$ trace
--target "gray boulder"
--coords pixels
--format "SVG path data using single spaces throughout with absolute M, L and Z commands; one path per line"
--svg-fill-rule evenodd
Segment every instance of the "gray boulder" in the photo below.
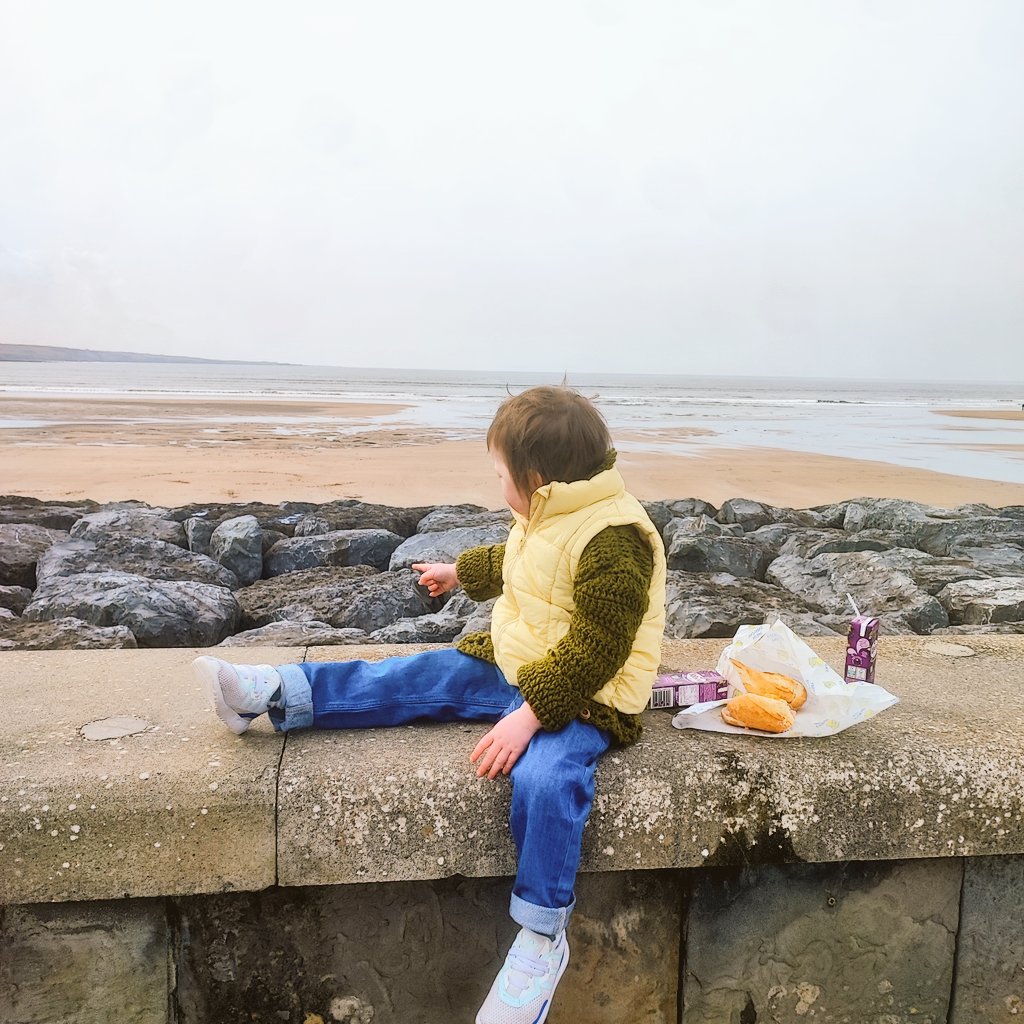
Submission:
M 416 563 L 443 562 L 453 563 L 463 551 L 478 546 L 504 543 L 508 535 L 508 528 L 500 524 L 493 524 L 483 526 L 460 528 L 452 530 L 414 535 L 403 542 L 392 554 L 389 565 L 392 571 L 407 568 Z
M 1024 623 L 1024 576 L 966 580 L 949 584 L 938 594 L 938 599 L 948 612 L 950 623 L 954 625 L 975 625 L 1005 623 L 1009 622 Z
M 793 628 L 798 630 L 794 623 L 802 622 L 807 636 L 807 623 L 815 621 L 814 634 L 823 627 L 818 625 L 814 610 L 794 595 L 781 588 L 747 578 L 738 578 L 727 573 L 699 574 L 669 569 L 666 588 L 666 635 L 671 638 L 682 639 L 698 637 L 717 638 L 732 637 L 740 625 L 762 623 L 769 612 L 776 612 Z
M 272 646 L 279 647 L 293 647 L 366 644 L 371 642 L 370 637 L 360 629 L 336 629 L 325 623 L 314 621 L 280 621 L 230 636 L 217 646 L 224 647 Z
M 216 528 L 216 524 L 208 519 L 196 516 L 185 519 L 183 525 L 186 535 L 188 548 L 191 552 L 208 556 L 210 555 L 210 541 L 213 533 Z
M 271 548 L 265 559 L 265 573 L 270 577 L 312 568 L 335 566 L 369 565 L 379 570 L 387 567 L 389 559 L 402 542 L 401 536 L 382 529 L 347 529 L 319 535 L 302 535 L 280 541 Z
M 661 503 L 670 511 L 672 518 L 681 518 L 706 516 L 713 519 L 718 517 L 719 509 L 707 502 L 697 498 L 686 498 L 669 500 Z
M 779 555 L 789 555 L 808 559 L 820 554 L 869 550 L 884 551 L 898 544 L 899 538 L 891 534 L 884 534 L 880 531 L 865 531 L 861 533 L 849 534 L 841 530 L 808 529 L 794 531 L 779 551 Z
M 467 622 L 475 613 L 479 605 L 460 590 L 456 590 L 440 611 L 433 613 L 404 618 L 373 632 L 370 639 L 376 643 L 446 643 L 455 639 L 463 630 Z
M 68 533 L 30 524 L 6 524 L 0 524 L 0 585 L 33 589 L 36 584 L 36 565 L 40 556 L 54 544 L 67 539 Z
M 674 517 L 673 513 L 664 502 L 643 501 L 641 503 L 655 528 L 659 533 L 663 533 L 664 529 Z
M 263 572 L 262 529 L 255 516 L 247 515 L 223 521 L 215 528 L 210 539 L 210 556 L 236 576 L 242 585 L 247 585 L 261 578 Z
M 454 529 L 471 527 L 502 526 L 507 532 L 512 524 L 512 516 L 508 510 L 490 511 L 476 505 L 463 505 L 459 506 L 439 506 L 417 523 L 416 534 L 444 532 Z
M 85 514 L 95 511 L 100 507 L 93 501 L 86 501 L 79 503 L 48 503 L 38 499 L 18 496 L 0 496 L 0 524 L 18 523 L 29 524 L 61 531 L 68 531 L 75 522 Z
M 950 547 L 950 555 L 969 564 L 982 575 L 991 577 L 1008 576 L 1024 576 L 1024 547 L 1006 543 L 996 543 L 985 548 L 957 542 Z
M 746 577 L 763 580 L 766 570 L 772 559 L 770 554 L 762 547 L 744 538 L 729 536 L 692 535 L 681 530 L 673 535 L 666 552 L 668 567 L 694 573 L 713 573 L 724 572 L 736 577 Z
M 418 615 L 423 609 L 414 589 L 414 574 L 407 571 L 377 573 L 365 566 L 310 569 L 259 581 L 237 594 L 242 607 L 242 628 L 249 629 L 284 620 L 324 622 L 336 628 L 356 628 L 370 633 L 399 619 Z
M 674 517 L 667 523 L 663 530 L 663 536 L 666 544 L 670 544 L 679 533 L 693 536 L 705 534 L 711 536 L 744 536 L 743 526 L 735 523 L 731 524 L 720 523 L 706 515 L 698 516 Z
M 49 621 L 29 621 L 24 619 L 0 620 L 0 651 L 84 650 L 101 649 L 134 649 L 138 646 L 131 630 L 125 626 L 96 626 L 77 618 L 64 617 Z
M 0 586 L 0 608 L 8 610 L 17 615 L 21 615 L 24 609 L 31 600 L 32 592 L 29 588 L 18 586 Z
M 735 498 L 725 502 L 716 517 L 720 523 L 739 523 L 746 533 L 766 525 L 785 522 L 805 526 L 816 526 L 820 524 L 820 519 L 817 514 L 809 510 L 798 510 L 774 507 L 761 502 L 743 498 Z
M 45 621 L 72 616 L 97 626 L 123 625 L 130 629 L 140 647 L 198 647 L 214 645 L 236 631 L 240 615 L 239 605 L 231 591 L 225 588 L 189 581 L 158 581 L 122 572 L 101 572 L 49 578 L 36 592 L 23 617 L 30 621 Z
M 899 535 L 903 546 L 914 547 L 932 555 L 943 556 L 960 547 L 985 547 L 995 543 L 1006 543 L 1024 547 L 1024 522 L 1016 518 L 996 514 L 986 506 L 964 506 L 960 509 L 948 510 L 913 502 L 894 499 L 860 499 L 848 504 L 844 527 L 849 533 L 870 529 L 887 531 Z
M 363 530 L 368 529 L 385 530 L 405 538 L 416 532 L 419 521 L 432 511 L 432 507 L 399 508 L 362 502 L 350 498 L 322 505 L 296 522 L 294 533 L 296 537 L 330 533 L 342 530 Z
M 207 521 L 211 526 L 211 530 L 227 520 L 249 515 L 254 516 L 264 530 L 273 530 L 288 536 L 293 535 L 296 524 L 305 516 L 317 510 L 320 506 L 310 502 L 282 502 L 276 505 L 258 502 L 245 503 L 196 503 L 169 510 L 168 517 L 182 523 L 194 518 Z
M 236 590 L 240 582 L 233 573 L 205 556 L 192 553 L 176 545 L 145 538 L 120 535 L 112 535 L 95 541 L 70 539 L 54 545 L 41 556 L 37 565 L 37 576 L 40 586 L 51 578 L 72 576 L 84 573 L 119 572 L 132 574 L 154 580 L 174 580 L 198 582 Z
M 481 632 L 489 633 L 491 628 L 492 612 L 497 599 L 493 598 L 484 602 L 476 603 L 475 607 L 465 622 L 461 630 L 454 639 L 457 640 L 468 635 Z
M 73 539 L 100 540 L 116 535 L 157 540 L 184 548 L 189 547 L 183 524 L 168 517 L 168 510 L 160 508 L 140 507 L 109 507 L 84 516 L 75 523 L 70 532 Z
M 746 540 L 759 546 L 773 559 L 778 556 L 782 548 L 790 538 L 804 531 L 804 528 L 792 523 L 773 523 L 760 527 L 743 535 Z
M 900 616 L 916 633 L 928 633 L 935 627 L 948 625 L 947 613 L 937 600 L 918 586 L 910 575 L 895 568 L 883 557 L 886 553 L 864 551 L 858 552 L 823 554 L 810 559 L 784 555 L 772 562 L 766 576 L 766 581 L 782 587 L 799 597 L 813 609 L 837 615 L 845 615 L 850 607 L 847 595 L 851 595 L 861 611 L 879 616 L 885 625 L 887 616 Z

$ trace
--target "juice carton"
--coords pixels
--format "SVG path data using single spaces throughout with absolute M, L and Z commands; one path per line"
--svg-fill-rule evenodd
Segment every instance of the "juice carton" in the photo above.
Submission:
M 678 708 L 688 707 L 694 704 L 723 699 L 727 697 L 728 684 L 724 677 L 715 671 L 702 670 L 683 673 L 672 673 L 660 675 L 655 680 L 649 705 L 653 709 Z
M 880 620 L 876 617 L 858 614 L 851 622 L 848 638 L 848 646 L 846 658 L 845 679 L 848 684 L 862 682 L 873 683 L 875 676 L 876 652 Z

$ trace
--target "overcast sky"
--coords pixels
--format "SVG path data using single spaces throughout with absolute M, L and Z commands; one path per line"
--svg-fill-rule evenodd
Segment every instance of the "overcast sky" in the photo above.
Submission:
M 1024 379 L 1024 4 L 1017 0 L 604 0 L 227 3 L 0 0 L 0 341 L 355 366 Z

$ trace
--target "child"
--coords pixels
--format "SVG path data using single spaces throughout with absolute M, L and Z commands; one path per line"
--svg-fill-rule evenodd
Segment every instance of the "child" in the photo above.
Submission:
M 467 636 L 451 648 L 381 661 L 267 666 L 235 666 L 204 656 L 193 663 L 218 716 L 237 734 L 266 711 L 277 729 L 374 727 L 427 719 L 438 721 L 477 720 L 495 723 L 469 754 L 479 776 L 512 775 L 510 826 L 519 856 L 509 913 L 522 927 L 477 1016 L 477 1024 L 541 1024 L 569 958 L 565 929 L 572 911 L 582 832 L 592 805 L 596 762 L 610 744 L 635 742 L 659 663 L 664 619 L 665 559 L 661 538 L 639 502 L 625 491 L 603 417 L 589 401 L 565 387 L 536 387 L 503 402 L 487 434 L 487 445 L 514 521 L 505 544 L 467 550 L 453 563 L 413 565 L 432 597 L 462 586 L 475 601 L 497 596 L 490 632 Z

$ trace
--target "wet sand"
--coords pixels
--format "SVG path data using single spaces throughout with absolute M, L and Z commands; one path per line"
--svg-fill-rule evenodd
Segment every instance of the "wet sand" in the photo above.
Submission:
M 471 502 L 496 509 L 501 501 L 484 439 L 440 427 L 428 430 L 401 420 L 402 406 L 346 403 L 256 400 L 52 398 L 0 395 L 0 421 L 45 421 L 41 424 L 0 429 L 0 492 L 52 500 L 88 498 L 103 502 L 134 499 L 167 506 L 199 501 L 326 501 L 347 497 L 399 506 Z M 632 431 L 618 463 L 631 490 L 643 499 L 700 497 L 717 505 L 731 497 L 747 497 L 782 506 L 805 507 L 862 496 L 910 498 L 948 508 L 974 501 L 993 505 L 1024 504 L 1024 485 L 957 476 L 877 462 L 765 448 L 715 447 L 713 432 L 703 429 Z M 666 440 L 695 442 L 667 452 Z

